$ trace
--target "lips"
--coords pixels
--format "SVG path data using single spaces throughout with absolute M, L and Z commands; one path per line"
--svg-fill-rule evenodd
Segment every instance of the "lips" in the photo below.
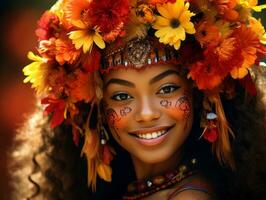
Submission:
M 170 129 L 176 125 L 172 125 L 170 126 L 164 126 L 149 128 L 140 129 L 129 133 L 129 134 L 133 136 L 140 142 L 145 145 L 152 146 L 150 145 L 155 145 L 162 142 Z

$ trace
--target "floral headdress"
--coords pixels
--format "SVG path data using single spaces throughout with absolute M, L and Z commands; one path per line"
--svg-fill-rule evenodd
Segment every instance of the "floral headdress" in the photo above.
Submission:
M 24 83 L 30 82 L 37 93 L 42 98 L 41 103 L 46 105 L 44 112 L 51 115 L 51 127 L 54 128 L 64 122 L 72 126 L 74 142 L 78 143 L 79 134 L 86 136 L 82 152 L 86 155 L 88 162 L 88 182 L 95 189 L 97 174 L 106 181 L 111 181 L 111 169 L 109 165 L 112 158 L 113 150 L 107 145 L 99 145 L 101 139 L 100 134 L 107 135 L 102 128 L 102 118 L 99 103 L 102 97 L 101 82 L 98 71 L 105 71 L 117 65 L 121 67 L 128 64 L 120 59 L 126 53 L 130 56 L 134 55 L 139 49 L 151 51 L 143 60 L 145 65 L 150 64 L 149 58 L 157 61 L 169 61 L 176 52 L 181 55 L 175 61 L 182 59 L 189 61 L 184 66 L 188 72 L 188 77 L 194 81 L 196 87 L 204 92 L 205 96 L 203 104 L 206 113 L 202 120 L 203 137 L 210 141 L 219 161 L 233 166 L 230 147 L 229 136 L 233 134 L 227 123 L 219 95 L 222 91 L 232 98 L 233 90 L 232 83 L 239 81 L 247 91 L 254 95 L 256 91 L 249 72 L 253 65 L 257 63 L 259 58 L 266 55 L 266 48 L 262 45 L 266 43 L 266 35 L 265 30 L 260 21 L 251 16 L 252 11 L 260 12 L 266 5 L 257 6 L 257 0 L 114 0 L 59 0 L 52 8 L 44 13 L 39 21 L 36 33 L 38 40 L 37 55 L 31 52 L 28 53 L 28 58 L 33 61 L 22 70 L 26 77 Z M 147 38 L 157 38 L 156 48 L 149 48 L 148 45 L 154 47 L 156 43 L 151 43 L 134 47 L 136 41 Z M 95 125 L 90 127 L 90 122 L 95 114 L 99 122 Z M 83 103 L 88 103 L 88 114 L 84 113 Z M 125 48 L 132 44 L 132 49 Z

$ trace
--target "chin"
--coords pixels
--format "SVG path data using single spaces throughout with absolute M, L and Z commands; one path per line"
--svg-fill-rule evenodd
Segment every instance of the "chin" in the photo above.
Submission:
M 151 164 L 155 164 L 162 163 L 172 158 L 178 151 L 179 150 L 173 149 L 159 148 L 161 149 L 156 149 L 152 151 L 153 150 L 143 151 L 139 151 L 137 155 L 134 155 L 134 157 L 138 159 L 144 163 Z

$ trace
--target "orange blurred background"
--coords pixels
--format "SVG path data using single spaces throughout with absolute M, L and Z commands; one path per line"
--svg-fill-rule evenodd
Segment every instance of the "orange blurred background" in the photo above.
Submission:
M 7 169 L 6 165 L 7 161 L 7 157 L 6 153 L 10 148 L 12 144 L 12 139 L 16 130 L 25 118 L 25 114 L 31 112 L 34 106 L 34 96 L 32 90 L 28 84 L 23 84 L 24 77 L 22 73 L 22 68 L 29 63 L 26 56 L 27 52 L 35 48 L 37 39 L 34 32 L 36 27 L 36 22 L 44 10 L 49 9 L 52 4 L 55 3 L 55 0 L 15 0 L 11 1 L 5 0 L 1 0 L 0 11 L 0 20 L 1 24 L 0 39 L 1 43 L 0 50 L 1 63 L 0 64 L 0 95 L 0 169 L 1 174 L 0 179 L 0 200 L 9 200 L 9 194 Z M 266 24 L 266 9 L 260 17 L 263 21 L 265 27 Z M 259 4 L 266 3 L 266 0 L 261 0 Z

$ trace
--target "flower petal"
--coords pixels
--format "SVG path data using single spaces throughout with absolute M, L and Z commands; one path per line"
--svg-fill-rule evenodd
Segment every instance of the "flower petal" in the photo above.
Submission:
M 93 35 L 93 40 L 99 48 L 104 49 L 105 47 L 105 43 L 101 36 L 96 32 L 94 36 Z
M 160 14 L 164 17 L 170 19 L 171 17 L 171 15 L 170 15 L 168 10 L 163 6 L 159 5 L 158 7 L 157 5 L 157 9 Z

